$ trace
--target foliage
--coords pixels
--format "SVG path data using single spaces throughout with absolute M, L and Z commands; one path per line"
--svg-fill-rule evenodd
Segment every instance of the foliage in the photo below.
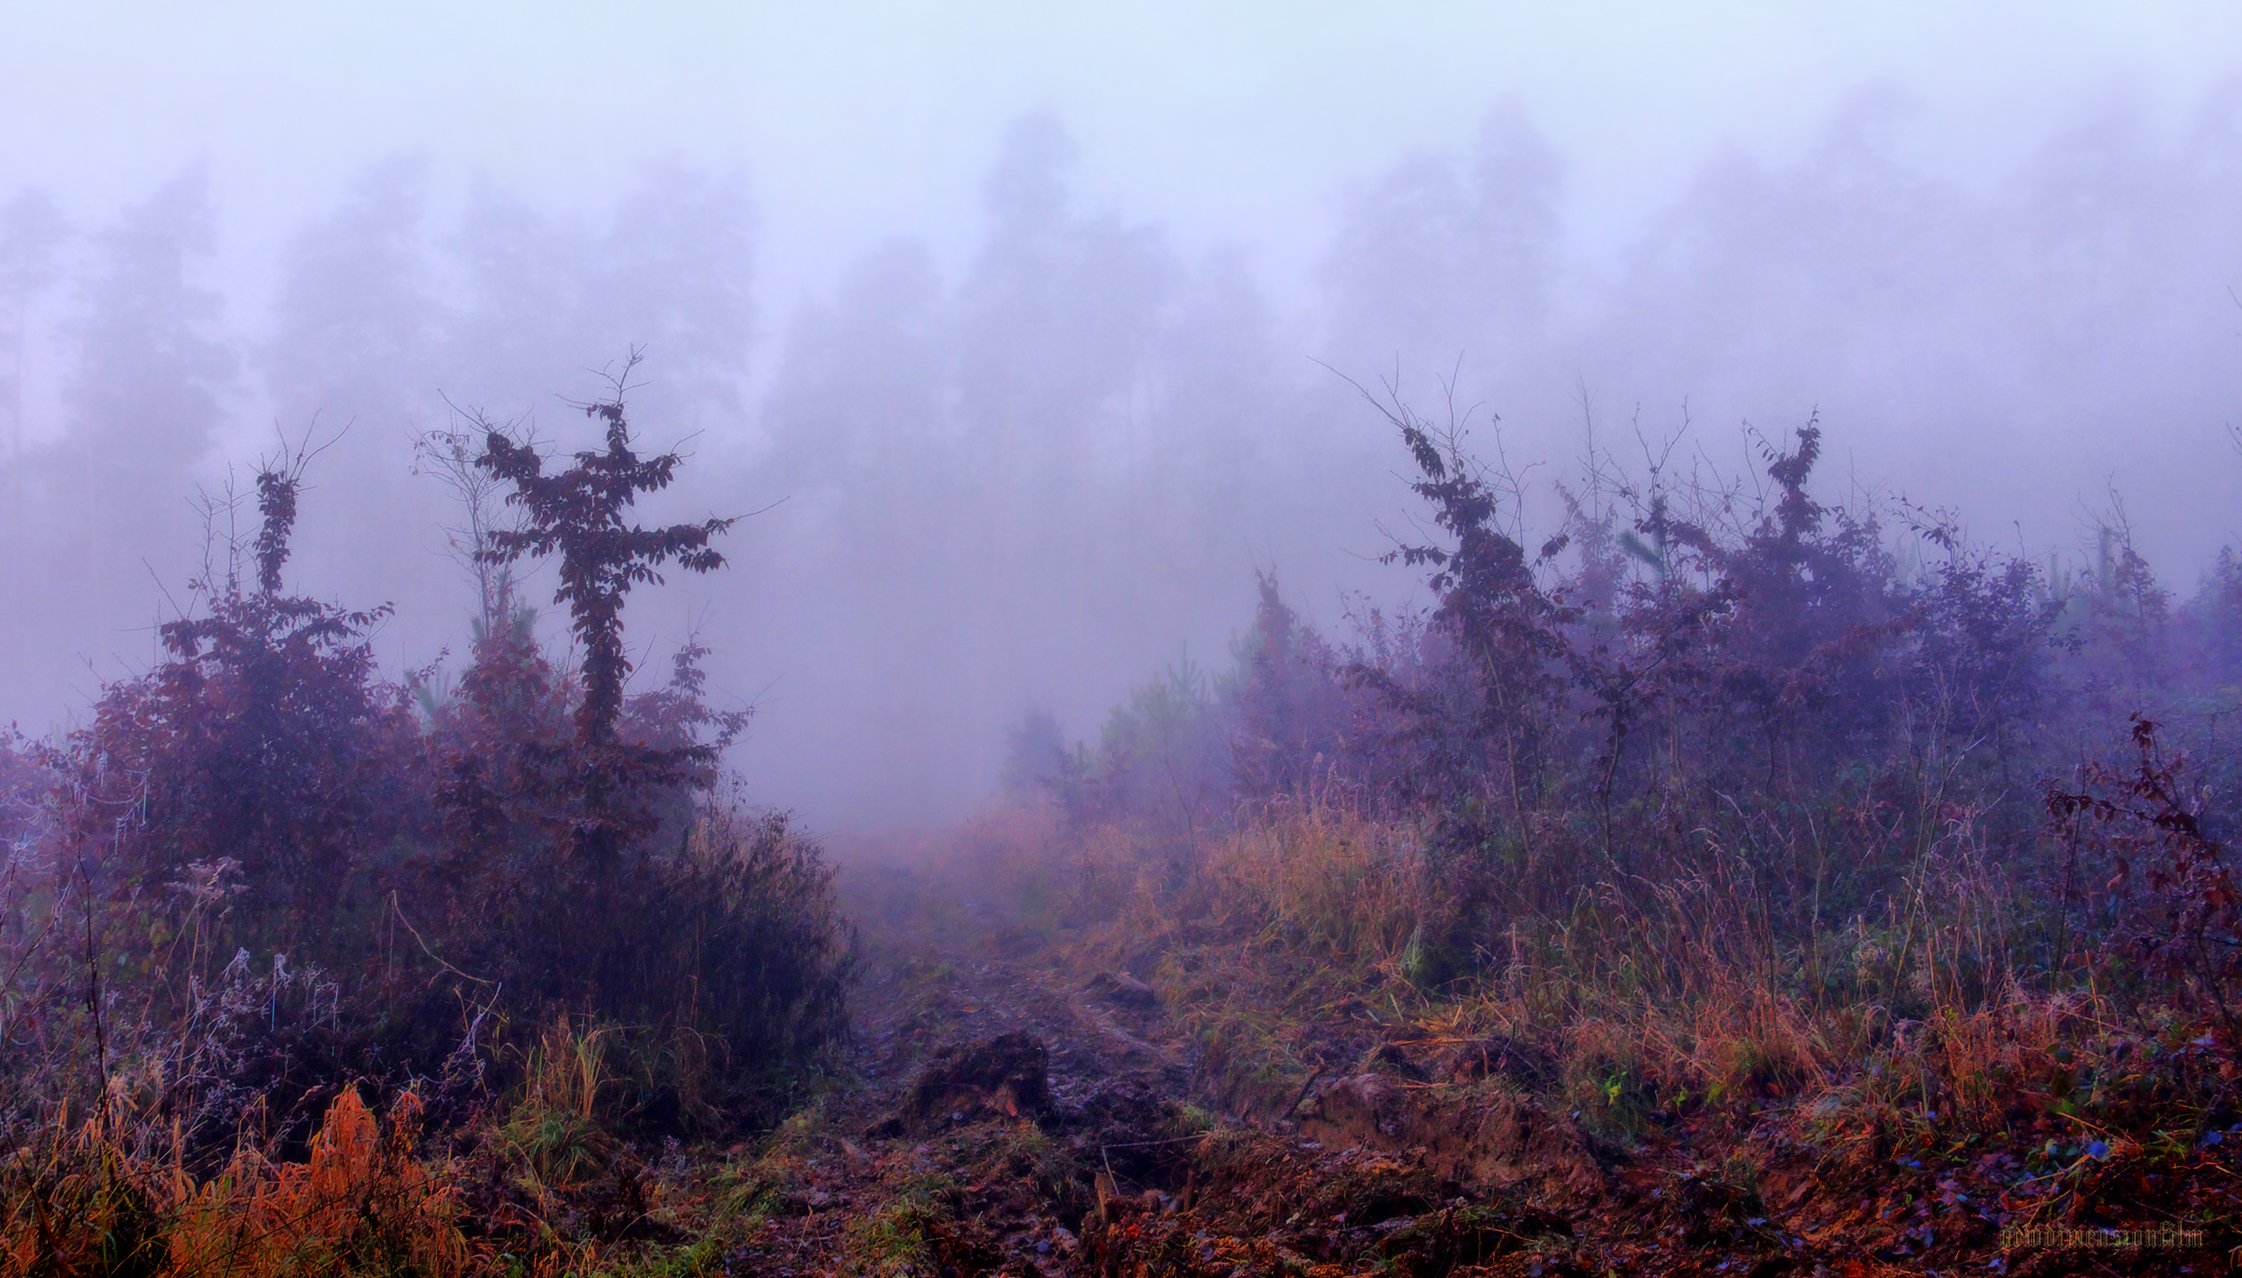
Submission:
M 1236 716 L 1232 745 L 1240 794 L 1254 798 L 1301 797 L 1330 780 L 1346 740 L 1347 699 L 1330 678 L 1340 659 L 1327 642 L 1304 622 L 1284 599 L 1274 572 L 1257 573 L 1257 598 L 1253 624 L 1241 651 L 1235 688 Z
M 1784 1214 L 1761 1175 L 1780 1165 L 1800 1196 L 1845 1199 L 1899 1167 L 1993 1222 L 2062 1210 L 2100 1221 L 2174 1212 L 2209 1221 L 2231 1200 L 2242 910 L 2227 848 L 2236 764 L 2221 738 L 2233 710 L 2231 554 L 2177 607 L 2112 511 L 2083 570 L 2006 555 L 1969 543 L 1953 518 L 1894 501 L 1830 502 L 1818 493 L 1819 422 L 1758 446 L 1757 475 L 1676 474 L 1654 447 L 1639 478 L 1599 455 L 1564 497 L 1565 526 L 1529 553 L 1517 480 L 1466 455 L 1459 436 L 1396 404 L 1379 406 L 1410 456 L 1429 531 L 1399 542 L 1389 561 L 1421 570 L 1431 603 L 1423 612 L 1358 609 L 1335 640 L 1303 622 L 1264 574 L 1235 670 L 1210 682 L 1205 718 L 1229 729 L 1228 821 L 1208 821 L 1180 848 L 1157 795 L 1088 805 L 1050 859 L 1059 882 L 1011 871 L 1081 929 L 1084 961 L 1151 972 L 1169 1018 L 1196 1037 L 1202 1086 L 1261 1117 L 1317 1111 L 1327 1096 L 1396 1094 L 1376 1131 L 1517 1105 L 1539 1106 L 1604 1160 L 1692 1159 L 1673 1208 L 1689 1245 Z M 1083 754 L 1082 787 L 1128 760 L 1111 734 Z
M 1504 522 L 1506 497 L 1515 495 L 1516 484 L 1490 474 L 1464 453 L 1460 423 L 1437 429 L 1398 401 L 1380 408 L 1396 428 L 1419 472 L 1408 487 L 1428 505 L 1445 542 L 1402 543 L 1384 555 L 1384 561 L 1427 569 L 1426 582 L 1437 601 L 1431 622 L 1473 693 L 1460 751 L 1442 760 L 1446 774 L 1438 783 L 1454 792 L 1483 780 L 1509 803 L 1515 829 L 1544 786 L 1555 725 L 1551 715 L 1565 681 L 1563 628 L 1574 614 L 1536 579 L 1535 569 L 1552 561 L 1568 544 L 1562 534 L 1547 540 L 1532 559 Z M 1362 664 L 1350 670 L 1351 677 L 1377 689 L 1427 733 L 1444 716 L 1441 705 L 1377 665 Z
M 90 725 L 73 736 L 61 755 L 60 838 L 82 874 L 113 901 L 195 878 L 194 866 L 237 865 L 244 898 L 233 906 L 280 948 L 317 953 L 344 909 L 364 910 L 367 876 L 396 840 L 420 834 L 413 815 L 427 812 L 420 741 L 400 690 L 380 681 L 368 635 L 389 608 L 353 610 L 284 592 L 282 579 L 306 455 L 298 454 L 261 467 L 256 479 L 259 527 L 249 544 L 255 583 L 241 581 L 238 546 L 227 545 L 227 568 L 198 581 L 208 613 L 167 622 L 159 630 L 167 657 L 150 673 L 105 688 Z
M 108 1111 L 74 1124 L 61 1119 L 0 1167 L 7 1206 L 0 1209 L 0 1272 L 25 1275 L 54 1273 L 237 1274 L 245 1278 L 302 1273 L 461 1275 L 488 1271 L 488 1251 L 465 1234 L 461 1176 L 448 1161 L 427 1159 L 421 1147 L 422 1105 L 410 1091 L 397 1096 L 383 1122 L 352 1087 L 344 1087 L 332 1102 L 301 1161 L 273 1161 L 244 1146 L 215 1177 L 198 1181 L 177 1159 L 152 1156 L 134 1143 L 129 1119 Z
M 567 608 L 581 656 L 582 693 L 573 717 L 575 733 L 567 759 L 568 837 L 572 852 L 604 872 L 624 845 L 647 832 L 649 814 L 633 801 L 650 788 L 676 783 L 690 766 L 710 764 L 721 747 L 698 741 L 662 746 L 624 741 L 618 736 L 630 663 L 624 644 L 622 610 L 632 587 L 662 582 L 657 568 L 673 560 L 686 571 L 705 574 L 723 566 L 724 558 L 708 543 L 737 521 L 723 518 L 652 528 L 628 523 L 627 513 L 639 495 L 668 487 L 682 458 L 675 451 L 642 458 L 633 448 L 622 396 L 639 356 L 634 352 L 614 381 L 615 398 L 584 406 L 585 414 L 604 424 L 605 449 L 577 451 L 570 468 L 547 475 L 544 455 L 498 430 L 488 430 L 476 466 L 512 487 L 505 500 L 525 516 L 521 527 L 491 529 L 477 558 L 499 566 L 535 556 L 557 556 L 559 564 L 555 602 Z
M 2237 885 L 2224 844 L 2211 831 L 2202 792 L 2189 782 L 2190 767 L 2184 752 L 2167 754 L 2159 745 L 2157 723 L 2135 716 L 2131 736 L 2137 755 L 2133 768 L 2122 771 L 2096 762 L 2084 768 L 2080 786 L 2051 788 L 2046 799 L 2071 865 L 2108 875 L 2094 896 L 2114 908 L 2105 928 L 2151 969 L 2167 973 L 2221 1024 L 2229 1039 L 2242 1044 L 2242 885 Z M 2076 906 L 2093 886 L 2074 881 L 2065 884 L 2066 906 Z
M 449 690 L 436 667 L 385 678 L 370 641 L 389 608 L 355 609 L 290 593 L 285 579 L 312 447 L 289 447 L 254 474 L 255 524 L 237 538 L 232 497 L 206 502 L 211 545 L 194 612 L 161 626 L 164 656 L 150 672 L 105 687 L 90 724 L 59 742 L 0 737 L 0 1122 L 1 1254 L 70 1271 L 486 1273 L 498 1264 L 479 1233 L 508 1228 L 456 1160 L 480 1130 L 552 1195 L 539 1207 L 598 1232 L 632 1214 L 606 1199 L 586 1216 L 579 1197 L 634 1192 L 629 1158 L 589 1190 L 574 1150 L 606 1157 L 628 1133 L 734 1129 L 772 1119 L 841 1032 L 853 951 L 821 849 L 783 814 L 753 807 L 725 780 L 720 757 L 749 716 L 710 703 L 698 638 L 680 644 L 663 685 L 624 696 L 622 599 L 666 562 L 705 573 L 723 562 L 706 543 L 730 521 L 645 530 L 624 521 L 633 498 L 670 482 L 678 457 L 637 458 L 620 402 L 592 406 L 609 446 L 549 475 L 526 444 L 494 431 L 483 461 L 523 499 L 524 524 L 510 531 L 480 511 L 470 534 L 490 550 L 467 667 Z M 544 652 L 506 564 L 546 549 L 556 554 L 586 660 L 573 670 Z M 577 1096 L 554 1092 L 563 1047 L 583 1066 Z M 525 1050 L 521 1028 L 558 1023 L 584 1029 Z

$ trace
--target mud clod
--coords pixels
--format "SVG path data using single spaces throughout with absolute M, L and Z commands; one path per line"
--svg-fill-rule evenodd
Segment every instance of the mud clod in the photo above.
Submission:
M 874 1129 L 874 1136 L 886 1138 L 908 1132 L 923 1132 L 990 1117 L 1023 1118 L 1040 1122 L 1052 1115 L 1052 1101 L 1049 1080 L 1050 1054 L 1043 1040 L 1027 1032 L 1016 1031 L 940 1054 L 920 1075 L 898 1112 Z

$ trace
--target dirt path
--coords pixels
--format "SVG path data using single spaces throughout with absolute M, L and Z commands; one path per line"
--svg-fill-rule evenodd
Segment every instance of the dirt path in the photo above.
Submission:
M 1026 958 L 1004 958 L 894 936 L 873 941 L 867 951 L 865 976 L 855 999 L 855 1067 L 864 1080 L 866 1103 L 896 1103 L 924 1062 L 941 1051 L 1019 1033 L 1033 1035 L 1048 1046 L 1051 1091 L 1062 1106 L 1076 1103 L 1099 1083 L 1119 1075 L 1148 1074 L 1181 1091 L 1188 1076 L 1185 1048 L 1168 1036 L 1157 1006 L 1145 1001 L 1133 1009 L 1069 984 L 1057 973 Z
M 1007 939 L 1001 922 L 948 907 L 947 915 L 868 921 L 849 1067 L 822 1103 L 790 1122 L 742 1181 L 765 1223 L 753 1246 L 726 1261 L 729 1273 L 798 1274 L 1400 1275 L 1781 1274 L 1919 1273 L 1904 1254 L 1862 1240 L 1917 1228 L 1915 1220 L 1836 1220 L 1810 1238 L 1801 1213 L 1768 1208 L 1780 1187 L 1743 1182 L 1670 1143 L 1621 1154 L 1589 1147 L 1575 1124 L 1551 1112 L 1480 1052 L 1476 1071 L 1437 1073 L 1438 1061 L 1404 1060 L 1318 1069 L 1287 1110 L 1280 1101 L 1253 1118 L 1221 1114 L 1191 1021 L 1125 973 L 1073 970 L 1060 953 Z
M 1188 1054 L 1143 986 L 1083 989 L 1030 954 L 1005 955 L 974 929 L 868 926 L 853 1009 L 854 1031 L 845 1076 L 812 1117 L 781 1133 L 777 1154 L 766 1159 L 768 1230 L 736 1271 L 783 1274 L 1064 1274 L 1090 1271 L 1081 1231 L 1113 1216 L 1118 1199 L 1160 1198 L 1182 1151 L 1201 1138 L 1180 1101 L 1189 1081 Z
M 1206 1092 L 1199 1045 L 1149 988 L 1125 972 L 1074 969 L 1072 957 L 1009 935 L 1002 918 L 933 895 L 933 886 L 897 878 L 860 914 L 866 930 L 848 1075 L 811 1119 L 793 1124 L 766 1163 L 768 1227 L 741 1272 L 908 1274 L 1432 1274 L 1523 1256 L 1516 1273 L 1592 1272 L 1526 1256 L 1539 1241 L 1567 1237 L 1567 1223 L 1518 1202 L 1497 1205 L 1459 1182 L 1474 1145 L 1450 1141 L 1450 1166 L 1435 1168 L 1415 1145 L 1424 1132 L 1395 1124 L 1379 1098 L 1333 1074 L 1300 1113 L 1241 1120 Z M 1519 1158 L 1538 1129 L 1514 1120 L 1502 1149 Z

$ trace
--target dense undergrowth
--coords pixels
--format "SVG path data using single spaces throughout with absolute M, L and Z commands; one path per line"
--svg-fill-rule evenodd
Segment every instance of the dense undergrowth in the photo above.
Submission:
M 821 851 L 781 814 L 744 805 L 718 771 L 720 751 L 746 717 L 708 704 L 695 643 L 680 650 L 666 685 L 625 696 L 624 597 L 667 564 L 705 573 L 723 562 L 711 544 L 730 520 L 647 528 L 628 520 L 635 499 L 667 485 L 679 458 L 636 451 L 617 395 L 587 408 L 605 438 L 556 467 L 526 439 L 488 423 L 443 438 L 476 535 L 463 549 L 483 588 L 472 652 L 454 680 L 433 669 L 393 683 L 379 673 L 368 637 L 388 609 L 351 610 L 287 592 L 284 575 L 307 455 L 299 447 L 257 470 L 253 534 L 214 538 L 194 613 L 164 624 L 156 668 L 103 689 L 89 724 L 59 741 L 0 740 L 0 898 L 0 1273 L 452 1273 L 555 1269 L 640 1221 L 638 1159 L 622 1139 L 718 1135 L 766 1126 L 785 1113 L 841 1029 L 850 946 Z M 582 660 L 565 670 L 540 648 L 512 571 L 519 560 L 550 557 Z M 217 503 L 212 527 L 229 528 L 237 512 Z
M 1344 637 L 1310 629 L 1265 577 L 1256 621 L 1226 675 L 1174 668 L 1115 712 L 1097 742 L 1068 749 L 1032 719 L 1015 735 L 1013 806 L 988 813 L 956 846 L 973 884 L 1001 884 L 1022 928 L 1085 965 L 1141 975 L 1198 1038 L 1202 1087 L 1241 1118 L 1286 1121 L 1333 1106 L 1438 1108 L 1509 1095 L 1560 1121 L 1614 1166 L 1667 1151 L 1813 1201 L 1923 1204 L 1965 1223 L 1902 1237 L 1885 1258 L 2000 1257 L 2008 1226 L 2193 1226 L 2223 1249 L 2237 1209 L 2231 1141 L 2242 1134 L 2242 906 L 2227 845 L 2237 776 L 2222 730 L 2242 693 L 2242 575 L 2230 550 L 2185 604 L 2158 582 L 2113 513 L 2083 571 L 1973 548 L 1950 521 L 1901 504 L 1828 506 L 1814 494 L 1819 426 L 1762 447 L 1764 473 L 1746 485 L 1673 475 L 1655 453 L 1637 478 L 1594 456 L 1551 537 L 1526 537 L 1516 483 L 1473 462 L 1459 439 L 1393 403 L 1386 414 L 1412 456 L 1429 532 L 1390 557 L 1425 574 L 1432 606 L 1401 617 L 1360 608 Z

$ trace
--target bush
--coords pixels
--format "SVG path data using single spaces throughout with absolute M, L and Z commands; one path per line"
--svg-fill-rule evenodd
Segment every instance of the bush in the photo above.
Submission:
M 627 523 L 632 497 L 667 484 L 679 458 L 635 454 L 620 399 L 591 406 L 607 444 L 551 471 L 528 441 L 488 430 L 481 462 L 524 501 L 518 529 L 475 520 L 494 561 L 551 550 L 562 559 L 561 592 L 588 660 L 571 672 L 544 655 L 505 571 L 488 574 L 469 665 L 448 697 L 434 667 L 394 682 L 378 670 L 368 638 L 389 608 L 357 610 L 288 593 L 283 580 L 308 451 L 293 449 L 256 472 L 254 535 L 214 546 L 197 613 L 163 625 L 164 658 L 147 674 L 105 687 L 90 725 L 56 745 L 0 737 L 0 904 L 0 1077 L 7 1079 L 0 1126 L 19 1136 L 72 1114 L 97 1118 L 140 1159 L 170 1160 L 190 1182 L 230 1183 L 229 1213 L 259 1195 L 238 1157 L 322 1159 L 334 1151 L 306 1144 L 346 1082 L 425 1097 L 438 1124 L 477 1114 L 523 1065 L 507 1029 L 568 1016 L 609 1025 L 628 1050 L 631 1121 L 662 1129 L 761 1120 L 842 1030 L 852 950 L 820 848 L 783 815 L 751 808 L 723 788 L 721 753 L 748 715 L 709 704 L 697 641 L 682 645 L 663 686 L 625 697 L 622 598 L 666 561 L 706 572 L 723 562 L 707 542 L 731 521 L 646 529 Z M 232 506 L 217 502 L 211 526 L 225 527 Z
M 380 681 L 367 635 L 390 609 L 351 610 L 283 592 L 282 576 L 303 470 L 300 457 L 264 467 L 257 479 L 260 528 L 253 541 L 256 580 L 244 583 L 236 553 L 224 576 L 196 582 L 208 612 L 162 625 L 165 659 L 146 675 L 104 688 L 91 725 L 70 737 L 61 758 L 58 846 L 95 890 L 115 905 L 195 880 L 197 867 L 234 866 L 240 890 L 207 948 L 220 953 L 246 942 L 305 958 L 337 956 L 329 943 L 368 932 L 377 902 L 371 876 L 398 841 L 426 837 L 423 744 L 401 689 Z M 149 958 L 167 939 L 159 931 L 147 937 Z

